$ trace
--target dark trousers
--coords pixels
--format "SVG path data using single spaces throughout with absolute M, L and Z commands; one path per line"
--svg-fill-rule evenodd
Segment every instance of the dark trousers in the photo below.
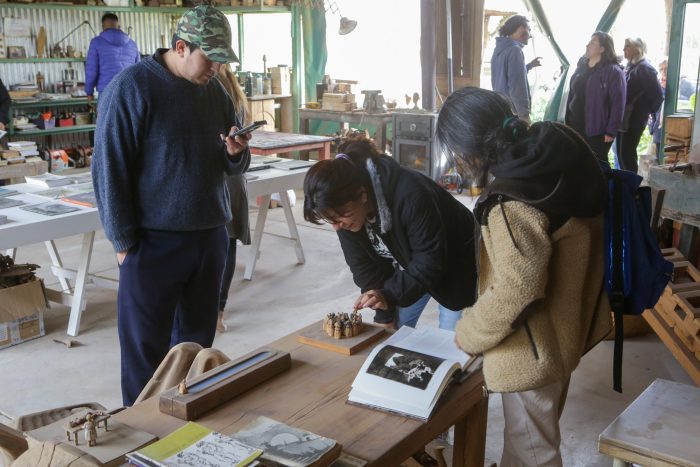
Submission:
M 181 232 L 146 230 L 141 232 L 139 242 L 130 249 L 120 268 L 120 277 L 118 293 L 118 328 L 121 350 L 121 378 L 123 402 L 125 406 L 131 406 L 171 347 L 182 342 L 195 342 L 205 347 L 211 347 L 215 334 L 218 311 L 218 298 L 225 258 L 221 253 L 225 250 L 228 239 L 225 226 L 199 231 Z
M 590 147 L 592 148 L 598 159 L 602 161 L 607 163 L 609 161 L 608 156 L 612 143 L 613 142 L 604 142 L 604 135 L 598 135 L 600 136 L 587 137 L 585 138 Z
M 236 258 L 237 238 L 229 238 L 227 254 L 225 261 L 225 265 L 222 277 L 219 298 L 219 310 L 223 311 L 226 305 L 229 291 L 234 273 L 236 262 Z
M 637 173 L 638 167 L 638 160 L 637 147 L 644 131 L 645 125 L 640 126 L 642 127 L 630 128 L 625 132 L 619 132 L 616 139 L 618 146 L 618 159 L 621 169 Z

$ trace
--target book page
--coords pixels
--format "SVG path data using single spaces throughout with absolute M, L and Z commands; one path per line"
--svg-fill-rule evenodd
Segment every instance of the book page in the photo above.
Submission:
M 395 335 L 401 333 L 401 339 L 396 345 L 406 349 L 430 353 L 431 355 L 458 362 L 463 369 L 466 365 L 472 356 L 459 349 L 455 343 L 455 332 L 437 328 L 429 328 L 413 329 L 404 325 Z M 402 332 L 405 327 L 407 331 Z
M 470 361 L 471 357 L 459 349 L 454 341 L 455 332 L 436 328 L 415 329 L 404 326 L 371 352 L 354 381 L 349 398 L 350 401 L 403 413 L 421 418 L 428 418 L 453 373 L 463 367 Z
M 246 466 L 262 454 L 262 450 L 256 449 L 229 437 L 217 432 L 213 432 L 181 451 L 164 460 L 164 464 L 168 466 L 224 466 L 228 467 L 239 466 Z
M 459 367 L 456 362 L 427 354 L 382 343 L 371 352 L 353 383 L 349 399 L 353 402 L 359 402 L 401 412 L 420 417 L 427 418 L 447 380 Z M 362 395 L 357 400 L 353 399 L 356 395 Z

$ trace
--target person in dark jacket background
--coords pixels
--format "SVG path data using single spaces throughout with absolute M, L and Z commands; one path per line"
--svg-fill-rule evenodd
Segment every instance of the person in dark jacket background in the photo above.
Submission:
M 341 142 L 336 159 L 317 162 L 307 173 L 304 184 L 304 218 L 317 225 L 327 221 L 337 232 L 345 259 L 362 294 L 355 302 L 355 309 L 370 308 L 376 311 L 375 322 L 399 328 L 403 325 L 415 326 L 431 296 L 439 303 L 440 328 L 453 330 L 463 308 L 474 303 L 476 290 L 475 223 L 470 211 L 434 181 L 419 173 L 402 167 L 391 157 L 380 155 L 370 141 L 363 137 L 355 136 Z
M 610 148 L 621 126 L 625 105 L 626 85 L 624 75 L 615 51 L 612 37 L 607 33 L 599 31 L 594 33 L 586 47 L 586 53 L 579 62 L 571 81 L 565 116 L 565 122 L 583 137 L 601 161 L 607 162 Z
M 510 101 L 512 109 L 520 118 L 528 122 L 530 121 L 531 99 L 527 74 L 529 70 L 540 65 L 540 57 L 536 58 L 527 64 L 525 64 L 522 48 L 527 45 L 530 37 L 530 26 L 526 17 L 519 15 L 509 17 L 499 30 L 499 36 L 496 40 L 496 46 L 491 61 L 491 78 L 493 90 L 507 97 Z
M 651 115 L 648 127 L 649 131 L 652 136 L 652 141 L 656 148 L 656 154 L 659 161 L 661 164 L 663 161 L 662 147 L 662 142 L 661 138 L 662 134 L 663 118 L 663 103 L 654 114 Z M 667 74 L 667 67 L 668 61 L 665 59 L 659 63 L 659 82 L 662 92 L 662 96 L 665 100 L 665 94 Z
M 627 83 L 626 104 L 622 127 L 617 139 L 618 149 L 618 158 L 621 168 L 636 173 L 638 169 L 638 161 L 637 146 L 651 115 L 658 111 L 664 99 L 663 91 L 657 77 L 657 70 L 645 59 L 646 45 L 642 39 L 627 38 L 623 51 L 627 62 L 625 73 Z
M 102 18 L 102 24 L 103 32 L 90 42 L 86 63 L 86 76 L 85 89 L 88 99 L 93 99 L 95 89 L 101 93 L 112 79 L 116 75 L 124 69 L 140 61 L 140 56 L 136 43 L 129 36 L 119 29 L 119 19 L 114 13 L 105 13 Z

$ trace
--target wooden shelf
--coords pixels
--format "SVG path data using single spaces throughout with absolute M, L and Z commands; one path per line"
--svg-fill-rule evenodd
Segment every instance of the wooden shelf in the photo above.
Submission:
M 22 103 L 13 101 L 11 104 L 11 109 L 22 109 L 43 108 L 63 106 L 68 106 L 87 105 L 88 101 L 87 98 L 71 98 L 73 99 L 57 100 L 43 100 L 35 102 L 30 102 Z M 92 103 L 97 103 L 96 98 Z
M 12 133 L 8 133 L 8 136 L 14 136 L 18 137 L 27 136 L 46 136 L 60 134 L 65 134 L 94 131 L 96 124 L 89 124 L 87 125 L 76 125 L 64 127 L 58 127 L 45 130 L 40 129 L 23 131 L 13 131 Z
M 59 62 L 84 62 L 87 60 L 83 57 L 79 58 L 39 58 L 35 57 L 33 58 L 10 58 L 0 59 L 0 63 L 36 63 Z M 0 4 L 0 8 L 2 8 L 2 4 Z
M 26 4 L 12 3 L 0 3 L 0 9 L 6 8 L 13 9 L 30 9 L 53 10 L 72 10 L 95 11 L 126 12 L 157 13 L 176 13 L 181 14 L 190 9 L 183 7 L 137 7 L 111 6 L 101 5 L 97 6 L 83 5 L 69 5 L 46 3 L 30 3 Z M 215 7 L 225 13 L 245 14 L 246 13 L 282 13 L 291 11 L 289 7 L 268 6 L 262 5 L 254 6 L 240 6 L 236 7 L 217 6 Z

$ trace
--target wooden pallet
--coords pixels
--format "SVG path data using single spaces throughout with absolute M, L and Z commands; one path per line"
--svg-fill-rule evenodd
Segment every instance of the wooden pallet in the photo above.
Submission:
M 664 259 L 673 263 L 687 261 L 684 255 L 676 248 L 668 248 L 660 250 Z

